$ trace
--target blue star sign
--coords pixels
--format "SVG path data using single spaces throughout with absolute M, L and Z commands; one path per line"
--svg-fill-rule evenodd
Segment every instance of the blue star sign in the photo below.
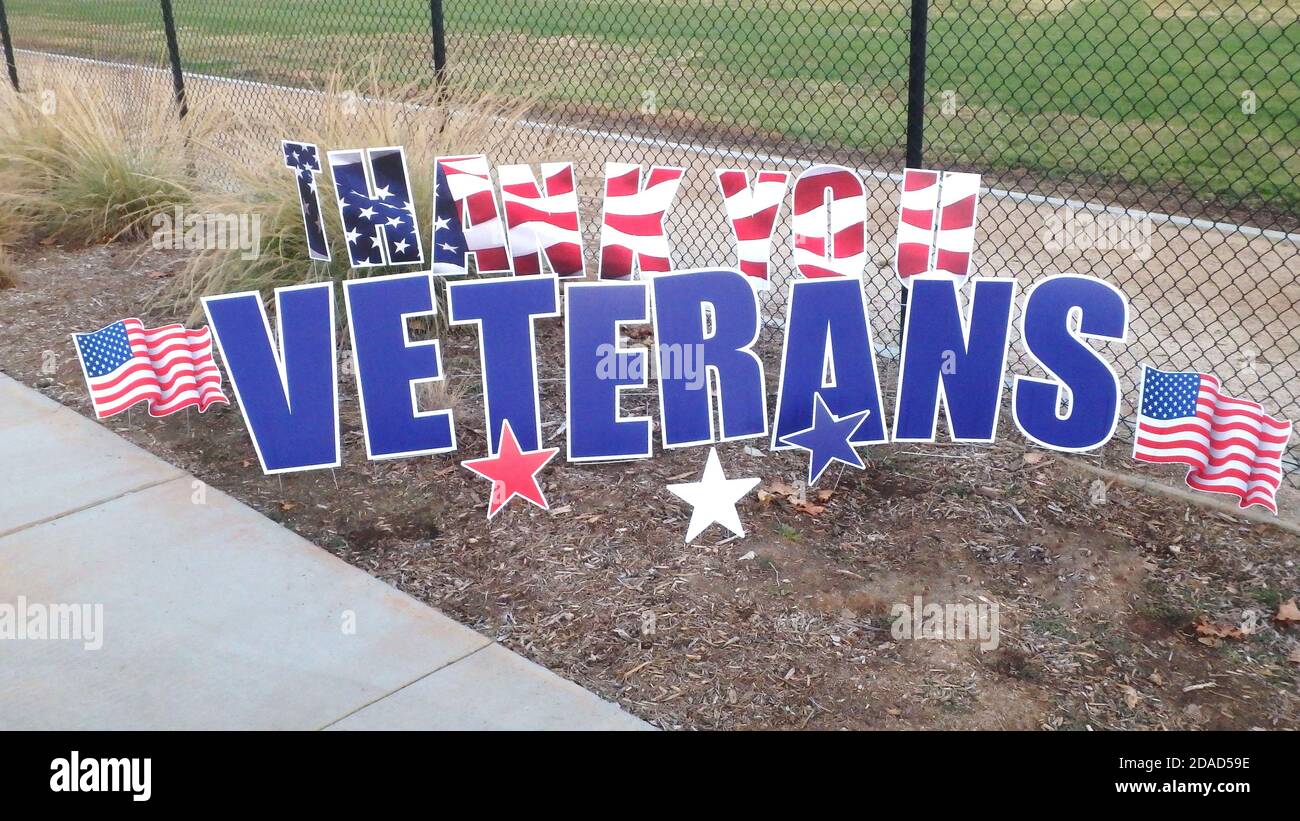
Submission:
M 866 410 L 839 418 L 830 412 L 820 394 L 815 394 L 812 427 L 784 436 L 782 443 L 808 451 L 810 455 L 808 485 L 815 484 L 830 464 L 837 461 L 857 469 L 863 469 L 865 465 L 849 441 L 859 426 L 871 412 Z

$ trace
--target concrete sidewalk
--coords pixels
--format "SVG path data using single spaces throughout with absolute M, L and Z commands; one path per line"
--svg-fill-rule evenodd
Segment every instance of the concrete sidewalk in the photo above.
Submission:
M 649 725 L 321 550 L 242 504 L 113 434 L 108 429 L 0 374 L 0 729 L 649 729 Z M 88 650 L 82 640 L 4 637 L 4 612 L 47 612 L 49 605 L 102 605 L 102 648 Z

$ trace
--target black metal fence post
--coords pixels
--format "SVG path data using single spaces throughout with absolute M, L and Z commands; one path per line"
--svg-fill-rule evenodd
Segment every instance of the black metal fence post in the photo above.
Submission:
M 429 0 L 432 41 L 435 85 L 440 94 L 444 86 L 446 67 L 446 54 L 443 7 L 442 0 Z
M 3 46 L 8 73 L 10 81 L 16 91 L 20 90 L 15 58 L 8 21 L 3 0 L 0 0 L 0 42 Z
M 183 119 L 188 111 L 184 81 L 181 65 L 173 10 L 171 0 L 161 0 L 161 6 L 167 46 L 173 81 L 175 101 L 177 105 L 179 117 Z
M 911 0 L 911 11 L 906 136 L 906 152 L 905 167 L 921 169 L 923 161 L 923 134 L 925 109 L 926 55 L 928 27 L 928 0 Z M 899 319 L 900 355 L 907 313 L 909 292 L 907 286 L 901 286 Z

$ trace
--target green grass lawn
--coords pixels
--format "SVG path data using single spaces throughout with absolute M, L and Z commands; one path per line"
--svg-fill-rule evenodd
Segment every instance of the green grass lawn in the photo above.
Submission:
M 1295 0 L 1079 0 L 934 0 L 931 11 L 926 158 L 999 170 L 1022 168 L 1063 178 L 1087 174 L 1153 185 L 1177 183 L 1226 203 L 1265 203 L 1280 209 L 1300 209 L 1300 27 Z M 652 104 L 665 122 L 758 131 L 764 138 L 856 147 L 871 153 L 898 153 L 903 140 L 908 5 L 902 0 L 566 0 L 446 0 L 447 42 L 453 70 L 477 83 L 510 91 L 543 92 L 548 99 L 611 116 Z M 397 79 L 428 79 L 430 51 L 425 0 L 175 0 L 183 58 L 189 69 L 288 82 L 316 82 L 332 68 L 381 53 Z M 163 55 L 158 6 L 153 0 L 7 0 L 16 45 L 117 59 L 158 60 Z M 1242 112 L 1242 92 L 1254 93 L 1255 113 Z M 943 113 L 944 92 L 950 92 L 956 111 Z

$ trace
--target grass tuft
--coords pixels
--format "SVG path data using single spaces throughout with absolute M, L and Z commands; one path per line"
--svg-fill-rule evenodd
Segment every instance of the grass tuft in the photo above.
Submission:
M 188 204 L 194 196 L 190 172 L 194 157 L 205 150 L 217 116 L 192 115 L 179 124 L 170 97 L 159 93 L 156 99 L 137 100 L 135 105 L 122 107 L 114 88 L 56 81 L 36 92 L 19 94 L 8 90 L 0 98 L 0 162 L 0 240 L 12 243 L 39 240 L 79 245 L 145 238 L 154 214 Z
M 0 242 L 0 290 L 16 287 L 18 283 L 18 279 L 15 267 L 12 258 L 4 244 Z

